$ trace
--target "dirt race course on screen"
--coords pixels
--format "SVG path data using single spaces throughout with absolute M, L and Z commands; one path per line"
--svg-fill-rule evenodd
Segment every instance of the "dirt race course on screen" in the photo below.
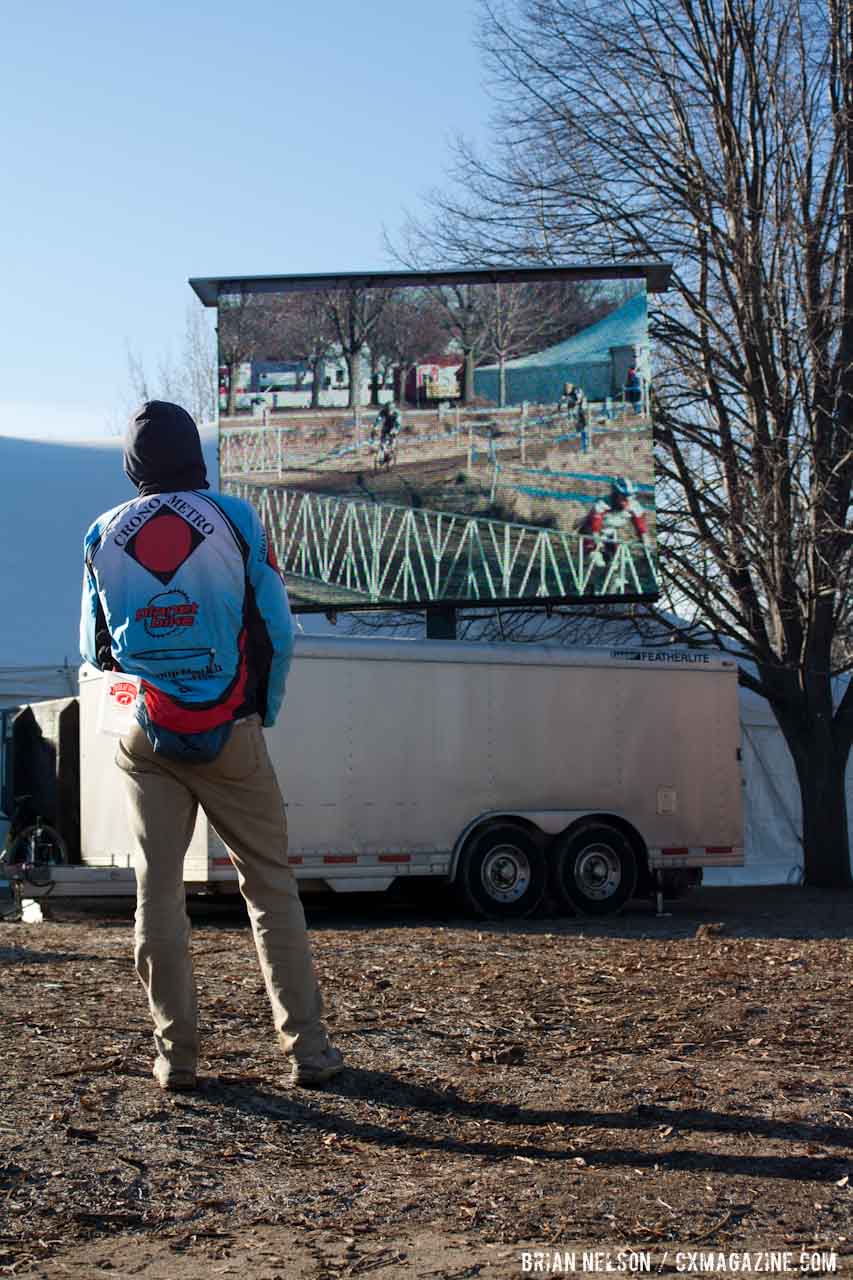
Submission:
M 625 281 L 576 285 L 493 285 L 264 296 L 254 307 L 258 331 L 253 359 L 231 360 L 228 335 L 250 308 L 246 299 L 220 300 L 220 471 L 224 488 L 250 498 L 263 516 L 295 604 L 310 607 L 598 598 L 639 599 L 657 595 L 654 494 L 645 291 Z M 324 354 L 307 355 L 306 335 L 326 324 Z M 363 324 L 360 345 L 352 337 L 354 316 Z
M 132 905 L 59 906 L 46 924 L 4 923 L 0 951 L 11 999 L 0 1026 L 4 1080 L 0 1174 L 0 1275 L 52 1280 L 103 1275 L 181 1280 L 234 1275 L 260 1280 L 344 1277 L 507 1280 L 533 1272 L 532 1256 L 558 1263 L 557 1275 L 616 1269 L 619 1255 L 655 1275 L 691 1274 L 689 1257 L 711 1259 L 714 1274 L 788 1254 L 790 1274 L 851 1274 L 853 1258 L 853 1033 L 849 1014 L 853 919 L 849 895 L 788 888 L 700 889 L 661 918 L 643 901 L 608 923 L 547 915 L 511 924 L 476 923 L 426 902 L 308 903 L 309 925 L 332 1035 L 346 1056 L 347 1070 L 322 1091 L 287 1090 L 246 921 L 235 907 L 194 906 L 193 956 L 202 1012 L 201 1089 L 193 1094 L 163 1094 L 151 1077 L 152 1044 L 147 1007 L 132 968 Z
M 379 590 L 396 602 L 409 601 L 430 585 L 429 569 L 440 573 L 444 598 L 516 598 L 528 591 L 536 595 L 652 593 L 654 586 L 654 562 L 646 547 L 654 534 L 654 509 L 643 509 L 646 539 L 636 537 L 632 524 L 598 543 L 577 533 L 595 504 L 609 501 L 612 480 L 577 468 L 604 465 L 618 478 L 629 471 L 649 478 L 633 482 L 639 495 L 653 496 L 650 455 L 648 421 L 602 427 L 587 459 L 553 414 L 533 423 L 520 441 L 516 424 L 466 426 L 461 414 L 459 430 L 412 414 L 395 442 L 393 457 L 387 464 L 376 464 L 376 444 L 367 430 L 361 444 L 331 444 L 329 453 L 312 456 L 309 442 L 325 443 L 332 428 L 303 428 L 300 450 L 294 440 L 286 441 L 281 467 L 252 477 L 254 490 L 247 491 L 257 506 L 265 499 L 273 515 L 273 533 L 292 595 L 320 598 L 334 586 L 355 604 L 381 597 L 372 587 L 368 570 L 376 553 L 376 521 L 381 532 L 378 554 L 385 573 Z M 338 556 L 337 583 L 322 581 L 330 553 Z M 323 554 L 318 539 L 325 533 Z

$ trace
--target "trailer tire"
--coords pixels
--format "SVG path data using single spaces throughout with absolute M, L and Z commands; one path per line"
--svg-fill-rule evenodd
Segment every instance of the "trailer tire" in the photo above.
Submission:
M 636 853 L 626 834 L 618 828 L 604 821 L 593 821 L 574 828 L 559 838 L 552 850 L 549 866 L 550 888 L 562 907 L 584 914 L 601 916 L 618 913 L 634 895 L 639 874 Z
M 528 831 L 511 823 L 501 823 L 486 828 L 464 848 L 455 880 L 464 904 L 478 915 L 495 919 L 522 918 L 534 911 L 543 898 L 547 879 L 545 856 L 538 843 Z

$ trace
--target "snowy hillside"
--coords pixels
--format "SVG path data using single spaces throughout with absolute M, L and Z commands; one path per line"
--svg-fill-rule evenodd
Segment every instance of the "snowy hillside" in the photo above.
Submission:
M 122 472 L 122 445 L 119 439 L 95 443 L 65 443 L 0 436 L 0 586 L 2 590 L 2 624 L 0 628 L 0 705 L 42 697 L 67 695 L 78 664 L 78 630 L 82 575 L 82 540 L 87 527 L 99 513 L 133 497 L 135 490 Z M 202 436 L 210 483 L 217 484 L 216 430 L 205 429 Z M 67 662 L 71 672 L 61 670 Z

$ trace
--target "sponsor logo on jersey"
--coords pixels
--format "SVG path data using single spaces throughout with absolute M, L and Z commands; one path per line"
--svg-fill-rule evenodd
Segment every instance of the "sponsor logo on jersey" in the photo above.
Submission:
M 164 585 L 168 585 L 178 571 L 210 534 L 214 532 L 214 526 L 209 522 L 191 519 L 169 507 L 161 506 L 135 532 L 127 528 L 129 536 L 120 543 L 116 541 L 128 555 Z
M 195 623 L 199 608 L 198 603 L 193 601 L 181 590 L 160 593 L 149 600 L 145 606 L 137 609 L 135 615 L 135 622 L 143 622 L 148 635 L 158 638 L 174 635 L 182 629 L 192 627 Z

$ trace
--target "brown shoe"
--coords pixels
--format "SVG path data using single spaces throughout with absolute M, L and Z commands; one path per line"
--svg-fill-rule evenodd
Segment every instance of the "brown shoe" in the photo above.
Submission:
M 330 1047 L 319 1054 L 305 1059 L 293 1059 L 289 1081 L 291 1086 L 312 1087 L 322 1086 L 344 1069 L 344 1058 L 338 1049 Z
M 198 1080 L 196 1072 L 187 1068 L 174 1068 L 162 1058 L 157 1058 L 151 1071 L 160 1088 L 165 1091 L 186 1092 L 195 1090 L 198 1086 Z

